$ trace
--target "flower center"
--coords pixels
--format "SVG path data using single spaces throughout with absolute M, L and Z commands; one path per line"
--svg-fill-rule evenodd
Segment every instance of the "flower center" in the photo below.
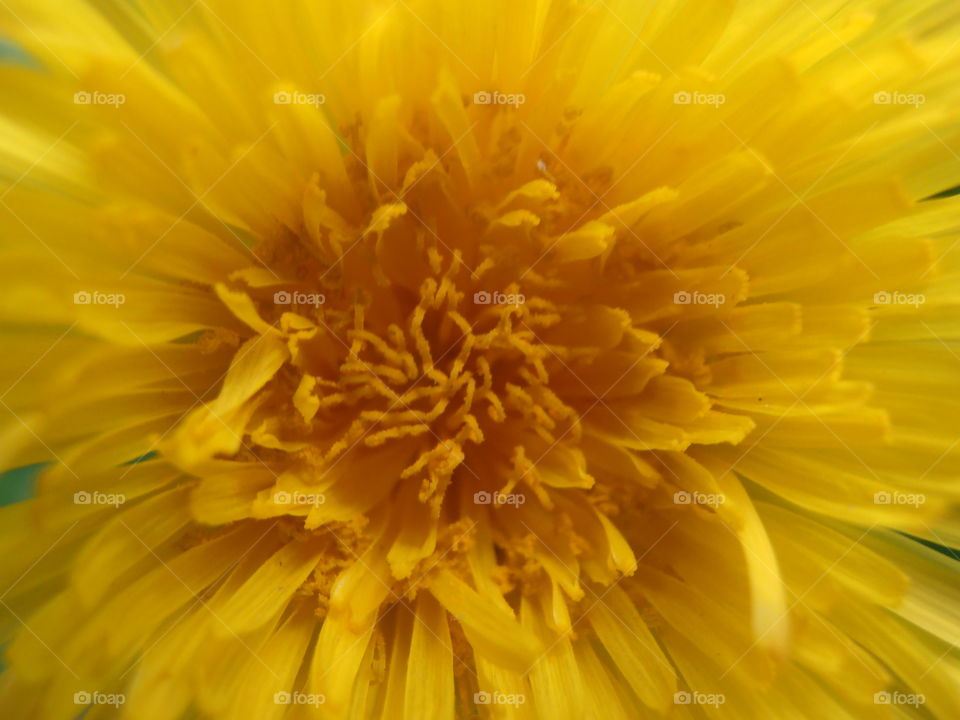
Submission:
M 398 478 L 417 481 L 417 501 L 428 504 L 437 518 L 454 475 L 462 478 L 472 491 L 505 496 L 522 483 L 528 486 L 549 506 L 549 495 L 538 485 L 539 475 L 528 446 L 543 450 L 581 437 L 577 413 L 550 388 L 550 367 L 557 359 L 538 335 L 560 322 L 555 305 L 542 297 L 524 297 L 517 282 L 504 284 L 493 261 L 471 270 L 459 251 L 449 253 L 405 216 L 373 242 L 325 267 L 320 259 L 297 256 L 295 266 L 305 282 L 275 293 L 271 319 L 278 324 L 304 327 L 293 362 L 305 372 L 298 388 L 301 398 L 315 397 L 304 420 L 340 431 L 322 452 L 322 463 L 331 464 L 351 453 L 415 438 L 422 449 Z M 366 253 L 392 256 L 402 249 L 405 268 L 367 262 Z M 418 275 L 402 275 L 417 265 Z

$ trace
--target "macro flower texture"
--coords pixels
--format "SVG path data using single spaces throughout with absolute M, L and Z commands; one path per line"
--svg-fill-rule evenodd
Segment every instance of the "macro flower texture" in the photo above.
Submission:
M 960 5 L 948 0 L 28 0 L 0 0 L 0 339 L 0 464 L 4 487 L 29 474 L 27 489 L 0 508 L 0 715 L 13 720 L 640 720 L 960 719 Z

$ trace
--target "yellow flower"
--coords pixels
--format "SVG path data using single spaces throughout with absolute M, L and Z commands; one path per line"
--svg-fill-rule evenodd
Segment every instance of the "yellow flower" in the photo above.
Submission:
M 289 0 L 1 0 L 0 32 L 30 58 L 0 65 L 0 225 L 3 235 L 2 468 L 44 463 L 33 498 L 1 509 L 0 598 L 6 644 L 0 699 L 5 718 L 128 718 L 539 719 L 960 717 L 960 573 L 948 547 L 960 545 L 960 324 L 957 320 L 960 202 L 945 192 L 960 184 L 960 11 L 948 0 L 655 0 Z

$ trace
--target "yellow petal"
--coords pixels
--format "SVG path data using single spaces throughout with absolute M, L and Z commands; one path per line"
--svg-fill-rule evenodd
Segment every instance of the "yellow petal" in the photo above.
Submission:
M 439 570 L 425 581 L 430 591 L 440 602 L 449 613 L 457 618 L 476 653 L 503 667 L 521 672 L 525 671 L 536 656 L 538 649 L 538 640 L 530 631 L 521 627 L 514 617 L 501 606 L 482 596 L 449 571 Z
M 443 720 L 454 720 L 454 688 L 453 655 L 446 611 L 429 593 L 420 593 L 417 599 L 415 615 L 408 659 L 408 667 L 416 671 L 407 674 L 404 698 L 404 720 L 416 720 L 427 717 Z
M 220 635 L 230 634 L 242 635 L 257 628 L 268 620 L 288 603 L 294 594 L 311 574 L 322 554 L 312 543 L 292 541 L 276 553 L 243 584 L 217 613 L 221 622 L 216 630 Z

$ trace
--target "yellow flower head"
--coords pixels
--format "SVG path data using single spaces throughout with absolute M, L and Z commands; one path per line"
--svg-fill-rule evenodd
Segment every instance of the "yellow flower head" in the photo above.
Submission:
M 43 462 L 32 498 L 0 509 L 0 616 L 6 644 L 0 696 L 4 717 L 40 720 L 94 719 L 570 720 L 960 717 L 960 575 L 949 546 L 960 545 L 959 199 L 946 192 L 960 184 L 960 9 L 949 0 L 286 0 L 0 0 L 6 62 L 0 65 L 0 219 L 3 265 L 0 456 L 5 469 Z

